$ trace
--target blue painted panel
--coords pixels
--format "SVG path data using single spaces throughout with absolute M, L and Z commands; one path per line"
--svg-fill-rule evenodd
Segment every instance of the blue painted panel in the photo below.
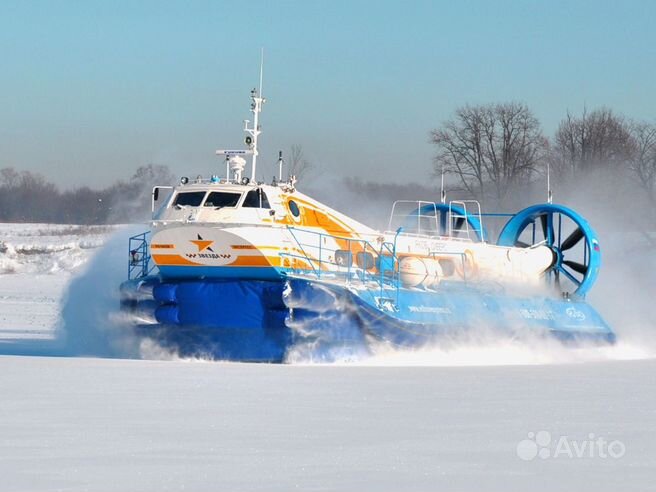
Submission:
M 375 336 L 399 345 L 412 346 L 421 345 L 441 335 L 458 333 L 464 330 L 489 329 L 510 332 L 533 331 L 543 333 L 550 333 L 567 338 L 575 337 L 614 341 L 614 333 L 599 314 L 587 303 L 548 298 L 524 298 L 490 294 L 455 289 L 451 291 L 432 292 L 404 289 L 399 289 L 398 309 L 379 309 L 375 295 L 359 292 L 352 294 L 354 302 L 358 305 L 360 314 L 366 321 L 364 325 Z M 393 299 L 397 291 L 387 291 L 387 296 Z
M 158 266 L 162 279 L 172 278 L 179 279 L 232 279 L 255 280 L 279 280 L 283 277 L 274 267 L 231 267 L 227 266 L 219 267 L 187 266 Z

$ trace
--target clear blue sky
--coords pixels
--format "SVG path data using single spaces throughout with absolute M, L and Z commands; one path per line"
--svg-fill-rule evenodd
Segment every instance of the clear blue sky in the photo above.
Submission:
M 433 150 L 428 142 L 428 131 L 447 119 L 458 105 L 512 100 L 526 102 L 541 120 L 546 133 L 551 135 L 566 112 L 606 105 L 633 118 L 656 120 L 656 2 L 652 1 L 405 1 L 248 2 L 198 1 L 1 1 L 0 13 L 0 166 L 39 171 L 61 184 L 101 186 L 150 162 L 169 165 L 177 174 L 208 174 L 223 168 L 214 155 L 215 148 L 237 146 L 242 140 L 242 120 L 250 117 L 248 92 L 257 82 L 260 46 L 265 48 L 264 96 L 268 99 L 263 115 L 262 174 L 273 175 L 277 150 L 298 142 L 326 174 L 351 175 L 384 181 L 427 179 Z

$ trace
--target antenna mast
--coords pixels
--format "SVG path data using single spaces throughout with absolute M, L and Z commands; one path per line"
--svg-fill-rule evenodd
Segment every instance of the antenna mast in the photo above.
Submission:
M 550 180 L 550 164 L 551 163 L 547 162 L 547 202 L 552 205 L 553 199 L 553 198 Z
M 258 137 L 261 132 L 259 122 L 259 114 L 262 109 L 262 104 L 267 101 L 262 96 L 263 70 L 263 48 L 261 51 L 261 59 L 259 81 L 259 90 L 255 89 L 251 89 L 251 98 L 253 102 L 251 105 L 251 110 L 253 114 L 253 126 L 250 128 L 248 127 L 249 121 L 245 121 L 244 131 L 251 137 L 251 141 L 249 145 L 252 151 L 252 166 L 251 181 L 255 183 L 256 173 L 256 168 L 258 152 Z
M 444 185 L 444 166 L 442 163 L 441 174 L 441 193 L 440 195 L 442 204 L 445 204 L 446 200 L 446 193 Z

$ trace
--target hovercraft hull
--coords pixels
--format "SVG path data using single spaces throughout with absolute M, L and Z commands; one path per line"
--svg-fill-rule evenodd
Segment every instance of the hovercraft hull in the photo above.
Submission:
M 238 361 L 283 362 L 301 346 L 306 359 L 325 361 L 360 357 L 371 352 L 378 344 L 407 349 L 417 349 L 439 343 L 446 338 L 462 337 L 483 331 L 498 333 L 507 336 L 523 335 L 550 336 L 568 342 L 614 343 L 616 336 L 600 315 L 588 304 L 574 300 L 501 295 L 445 286 L 440 292 L 411 289 L 354 288 L 329 282 L 292 277 L 275 281 L 247 280 L 203 280 L 161 281 L 157 276 L 125 283 L 122 287 L 125 309 L 151 320 L 151 324 L 140 324 L 140 332 L 184 356 L 207 356 L 211 358 Z

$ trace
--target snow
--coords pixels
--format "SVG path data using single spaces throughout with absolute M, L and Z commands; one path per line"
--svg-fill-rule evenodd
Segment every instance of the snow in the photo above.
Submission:
M 0 224 L 0 287 L 0 355 L 0 468 L 3 490 L 102 490 L 417 490 L 652 490 L 656 488 L 656 389 L 652 375 L 656 369 L 653 325 L 646 313 L 653 295 L 652 276 L 630 285 L 624 280 L 630 273 L 610 267 L 592 301 L 618 330 L 621 342 L 615 347 L 566 349 L 557 344 L 537 345 L 515 340 L 476 340 L 414 352 L 382 351 L 370 359 L 352 363 L 333 364 L 257 365 L 180 359 L 134 340 L 121 329 L 114 286 L 125 276 L 126 238 L 139 228 L 114 230 L 60 226 Z M 597 438 L 620 442 L 626 450 L 621 457 L 557 455 L 552 444 L 549 457 L 525 461 L 516 454 L 521 441 L 540 431 L 549 431 L 554 443 L 562 436 L 575 443 L 588 443 Z M 617 295 L 616 282 L 623 282 L 623 295 Z M 634 260 L 644 271 L 644 261 Z
M 99 247 L 103 245 L 112 228 L 93 226 L 78 226 L 43 224 L 0 224 L 0 341 L 14 341 L 24 339 L 51 339 L 55 328 L 60 321 L 61 298 L 70 280 L 83 266 Z
M 402 490 L 649 490 L 654 489 L 656 426 L 654 386 L 647 377 L 656 370 L 654 361 L 613 362 L 574 366 L 377 368 L 336 366 L 277 366 L 176 361 L 1 357 L 2 380 L 0 471 L 5 490 Z M 543 430 L 584 440 L 590 432 L 626 443 L 626 455 L 619 459 L 584 458 L 525 461 L 518 459 L 515 446 L 531 431 Z

